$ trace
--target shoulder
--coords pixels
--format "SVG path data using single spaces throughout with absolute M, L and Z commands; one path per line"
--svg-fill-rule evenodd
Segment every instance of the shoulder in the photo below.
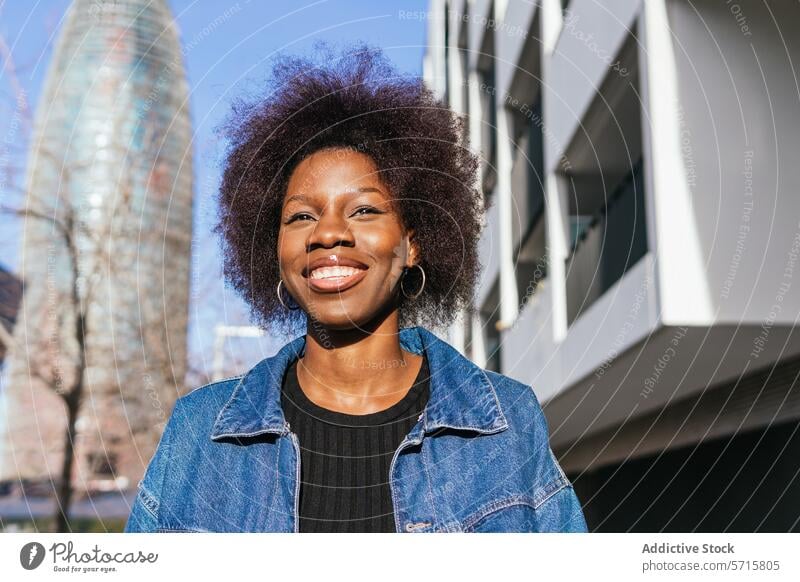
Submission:
M 222 379 L 216 380 L 194 388 L 180 399 L 185 400 L 189 400 L 193 398 L 200 398 L 202 392 L 202 396 L 206 396 L 211 392 L 223 392 L 232 389 L 246 374 L 240 374 Z
M 203 418 L 208 422 L 213 420 L 219 411 L 231 396 L 239 383 L 244 378 L 244 374 L 218 380 L 196 387 L 186 394 L 177 399 L 171 416 L 182 424 L 188 421 L 197 422 Z
M 538 399 L 532 386 L 493 371 L 484 370 L 494 388 L 502 412 L 506 419 L 515 438 L 527 447 L 533 447 L 537 453 L 545 455 L 543 461 L 546 465 L 552 465 L 552 477 L 561 480 L 566 479 L 550 448 L 550 432 L 548 422 Z
M 491 382 L 495 390 L 500 390 L 507 393 L 516 393 L 520 396 L 523 392 L 532 391 L 532 387 L 529 385 L 497 372 L 483 368 L 483 372 Z
M 493 371 L 484 370 L 496 393 L 502 411 L 508 422 L 513 444 L 517 445 L 516 451 L 525 458 L 519 462 L 528 467 L 532 473 L 530 477 L 533 482 L 541 484 L 536 496 L 545 499 L 571 484 L 556 458 L 550 446 L 550 432 L 546 417 L 532 386 Z
M 509 422 L 524 422 L 529 425 L 533 421 L 544 425 L 545 431 L 547 427 L 542 408 L 532 386 L 502 374 L 489 370 L 483 369 L 484 373 L 490 382 L 497 396 L 500 407 Z

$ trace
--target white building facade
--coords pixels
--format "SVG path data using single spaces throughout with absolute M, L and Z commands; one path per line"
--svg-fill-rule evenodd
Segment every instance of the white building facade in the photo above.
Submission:
M 791 3 L 661 0 L 431 0 L 427 14 L 428 46 L 424 64 L 425 82 L 459 114 L 467 116 L 470 145 L 483 156 L 481 182 L 488 210 L 481 246 L 483 273 L 473 309 L 449 330 L 449 340 L 477 363 L 532 385 L 548 417 L 553 448 L 571 476 L 594 529 L 758 529 L 787 530 L 798 527 L 797 479 L 788 480 L 798 467 L 800 402 L 800 335 L 796 328 L 800 311 L 800 84 L 792 63 L 800 62 L 800 5 Z M 770 488 L 770 503 L 751 493 L 758 483 L 741 480 L 757 472 Z M 741 496 L 736 516 L 710 504 L 726 495 Z

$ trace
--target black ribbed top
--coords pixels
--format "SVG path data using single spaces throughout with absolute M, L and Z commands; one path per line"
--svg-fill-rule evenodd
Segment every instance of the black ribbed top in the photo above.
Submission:
M 297 359 L 288 367 L 283 384 L 281 404 L 291 431 L 297 434 L 301 450 L 300 523 L 300 532 L 396 532 L 389 479 L 389 469 L 394 452 L 416 423 L 427 402 L 429 394 L 429 373 L 427 361 L 423 354 L 422 365 L 413 385 L 402 399 L 387 409 L 364 415 L 352 415 L 326 409 L 309 400 L 300 387 L 297 377 Z

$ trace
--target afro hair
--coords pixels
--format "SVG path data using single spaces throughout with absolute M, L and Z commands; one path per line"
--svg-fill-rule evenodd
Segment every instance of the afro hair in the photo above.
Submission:
M 469 148 L 464 121 L 433 94 L 418 77 L 402 76 L 387 60 L 382 50 L 360 43 L 335 54 L 327 43 L 317 43 L 313 49 L 321 56 L 316 63 L 308 58 L 283 54 L 276 57 L 265 97 L 235 101 L 221 132 L 228 143 L 218 198 L 219 219 L 213 230 L 223 238 L 223 273 L 232 286 L 249 304 L 259 325 L 294 331 L 307 320 L 302 310 L 285 310 L 276 293 L 280 275 L 277 247 L 282 206 L 289 179 L 297 164 L 312 153 L 325 148 L 352 148 L 369 156 L 378 168 L 380 179 L 388 186 L 405 227 L 412 229 L 426 279 L 422 293 L 412 301 L 401 296 L 398 312 L 401 325 L 448 326 L 462 308 L 470 308 L 480 269 L 477 250 L 484 206 L 477 180 L 479 159 Z

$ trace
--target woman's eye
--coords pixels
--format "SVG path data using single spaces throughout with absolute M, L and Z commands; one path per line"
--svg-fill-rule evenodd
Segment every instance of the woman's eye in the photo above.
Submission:
M 381 214 L 382 212 L 376 208 L 370 206 L 358 207 L 353 214 L 353 216 L 367 214 Z
M 296 213 L 288 218 L 286 222 L 286 224 L 291 224 L 291 223 L 296 221 L 297 220 L 304 220 L 307 218 L 313 218 L 310 214 L 306 213 Z

